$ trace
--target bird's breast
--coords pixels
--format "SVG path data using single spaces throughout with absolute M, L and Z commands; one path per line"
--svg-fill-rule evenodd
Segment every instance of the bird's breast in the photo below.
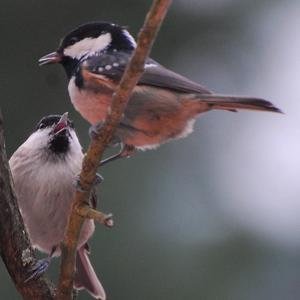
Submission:
M 54 245 L 59 245 L 63 238 L 75 192 L 74 182 L 80 171 L 83 154 L 81 152 L 76 155 L 66 156 L 64 160 L 59 161 L 45 160 L 46 154 L 42 154 L 40 150 L 35 152 L 28 156 L 28 144 L 24 147 L 20 147 L 10 160 L 10 165 L 14 181 L 19 207 L 30 238 L 33 245 L 44 252 L 49 253 Z M 79 242 L 81 246 L 91 235 L 94 229 L 93 223 L 89 220 L 85 222 L 84 229 Z
M 106 87 L 102 87 L 98 84 L 95 88 L 88 85 L 86 85 L 82 88 L 78 88 L 75 83 L 75 79 L 71 78 L 68 88 L 71 101 L 75 108 L 89 123 L 94 124 L 105 120 L 108 110 L 111 105 L 113 91 L 108 91 Z

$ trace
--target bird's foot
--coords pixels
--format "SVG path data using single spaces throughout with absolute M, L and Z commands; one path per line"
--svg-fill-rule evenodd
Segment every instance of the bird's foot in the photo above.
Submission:
M 122 145 L 120 152 L 115 155 L 109 157 L 105 159 L 100 162 L 100 166 L 102 166 L 110 162 L 120 158 L 127 158 L 131 157 L 134 153 L 135 151 L 135 147 L 132 145 L 128 145 L 124 144 L 126 145 Z
M 96 177 L 94 183 L 93 184 L 94 186 L 98 185 L 102 183 L 104 179 L 103 176 L 98 173 L 96 173 Z
M 99 122 L 93 125 L 89 128 L 89 135 L 91 139 L 94 139 L 98 134 L 101 130 L 104 124 L 104 122 Z M 114 135 L 111 140 L 109 144 L 109 146 L 113 146 L 113 147 L 118 145 L 121 144 L 122 141 L 120 139 L 117 135 Z
M 108 163 L 118 159 L 121 158 L 127 158 L 131 157 L 136 150 L 134 146 L 132 145 L 123 144 L 119 137 L 115 136 L 111 139 L 110 145 L 116 145 L 121 144 L 121 148 L 120 152 L 103 160 L 100 162 L 100 166 L 102 166 Z M 99 122 L 99 123 L 92 125 L 89 129 L 89 134 L 92 139 L 95 138 L 101 129 L 104 123 L 105 122 Z
M 112 228 L 114 225 L 113 214 L 109 213 L 111 214 L 106 214 L 105 218 L 104 219 L 104 225 L 109 228 Z
M 80 181 L 80 175 L 77 175 L 75 180 L 74 184 L 77 190 L 81 192 L 87 192 L 87 190 L 86 190 L 81 186 Z M 93 187 L 98 185 L 101 184 L 104 179 L 99 173 L 96 173 L 96 177 L 94 183 L 93 182 Z
M 105 122 L 99 122 L 93 125 L 89 128 L 89 135 L 91 139 L 94 139 L 97 134 L 98 134 L 102 127 L 104 123 Z
M 35 264 L 29 269 L 28 276 L 24 281 L 25 283 L 33 279 L 37 279 L 38 278 L 45 273 L 49 266 L 53 256 L 58 247 L 59 246 L 53 246 L 51 251 L 48 257 L 41 259 L 37 260 Z
M 24 282 L 26 283 L 31 280 L 39 278 L 41 275 L 45 273 L 49 266 L 51 261 L 51 257 L 49 255 L 49 257 L 42 259 L 39 260 L 30 268 L 28 276 Z

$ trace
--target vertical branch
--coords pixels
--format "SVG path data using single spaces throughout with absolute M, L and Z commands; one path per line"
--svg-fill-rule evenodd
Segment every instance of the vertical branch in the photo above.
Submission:
M 24 283 L 30 267 L 35 260 L 34 254 L 17 205 L 17 200 L 12 187 L 12 182 L 5 148 L 3 122 L 2 116 L 0 111 L 0 253 L 8 271 L 18 290 L 24 299 L 34 299 L 41 300 L 54 299 L 54 288 L 43 277 L 37 280 L 34 280 Z
M 75 197 L 74 202 L 67 229 L 65 239 L 62 245 L 62 255 L 61 270 L 56 300 L 70 300 L 72 292 L 76 254 L 76 248 L 81 228 L 85 218 L 77 213 L 87 201 L 92 185 L 95 180 L 96 173 L 102 156 L 105 149 L 112 137 L 114 131 L 120 122 L 130 96 L 134 88 L 138 82 L 143 72 L 145 62 L 151 50 L 153 43 L 172 0 L 154 0 L 152 5 L 147 15 L 143 26 L 139 34 L 136 48 L 119 85 L 113 97 L 111 112 L 108 116 L 104 125 L 99 133 L 92 139 L 86 155 L 83 162 L 82 170 L 80 176 L 80 186 L 88 192 L 77 191 Z

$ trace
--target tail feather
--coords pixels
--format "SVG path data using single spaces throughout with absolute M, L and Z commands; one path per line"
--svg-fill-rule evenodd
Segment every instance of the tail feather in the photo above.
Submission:
M 76 266 L 76 271 L 74 285 L 75 289 L 86 289 L 93 297 L 97 299 L 106 300 L 106 295 L 104 289 L 97 276 L 90 262 L 88 255 L 88 249 L 84 246 L 77 251 Z
M 282 113 L 282 111 L 276 107 L 270 102 L 262 99 L 249 97 L 228 96 L 209 94 L 205 95 L 201 95 L 197 96 L 199 101 L 207 103 L 213 109 L 218 109 L 225 110 L 236 111 L 236 109 L 242 109 L 262 111 L 268 111 L 273 112 Z

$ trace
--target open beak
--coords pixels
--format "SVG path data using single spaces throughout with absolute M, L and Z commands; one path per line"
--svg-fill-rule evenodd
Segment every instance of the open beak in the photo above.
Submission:
M 39 62 L 39 66 L 45 65 L 48 64 L 58 63 L 62 61 L 62 55 L 56 52 L 52 52 L 40 58 L 38 62 Z
M 68 120 L 68 112 L 65 112 L 61 117 L 59 121 L 55 126 L 53 129 L 54 136 L 55 135 L 57 135 L 64 131 L 69 129 Z

